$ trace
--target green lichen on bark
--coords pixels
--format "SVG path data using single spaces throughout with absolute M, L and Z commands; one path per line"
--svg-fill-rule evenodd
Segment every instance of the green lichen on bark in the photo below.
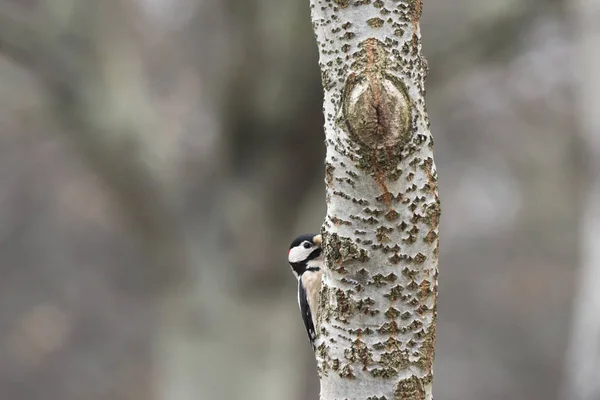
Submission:
M 384 367 L 388 369 L 392 369 L 397 372 L 405 368 L 410 365 L 409 355 L 407 350 L 402 350 L 399 348 L 386 352 L 382 353 L 380 357 L 380 364 Z
M 396 389 L 394 393 L 394 399 L 399 400 L 425 400 L 425 383 L 423 378 L 419 378 L 413 375 L 408 378 L 402 380 L 397 383 Z
M 331 307 L 321 307 L 319 312 L 317 313 L 317 317 L 319 325 L 322 326 L 322 321 L 329 321 L 331 314 Z M 329 300 L 329 287 L 325 286 L 324 285 L 319 293 L 319 304 L 322 305 L 328 304 Z
M 352 368 L 350 365 L 345 365 L 340 372 L 339 375 L 342 378 L 349 379 L 353 379 L 356 377 Z
M 379 28 L 383 26 L 385 22 L 383 19 L 376 17 L 374 18 L 369 19 L 366 21 L 369 26 L 373 28 Z
M 415 23 L 421 18 L 422 8 L 422 0 L 409 0 L 408 3 L 409 8 L 412 22 Z
M 334 3 L 343 8 L 347 7 L 349 4 L 350 0 L 334 0 Z
M 372 353 L 367 345 L 361 339 L 357 339 L 352 342 L 348 348 L 344 350 L 344 358 L 352 364 L 358 364 L 362 365 L 362 369 L 365 370 L 374 362 Z
M 434 323 L 431 324 L 428 330 L 424 332 L 423 336 L 421 339 L 422 343 L 421 347 L 418 351 L 418 359 L 415 363 L 425 370 L 431 371 L 434 359 L 435 349 L 434 345 L 435 341 L 435 317 L 434 319 Z
M 368 251 L 361 249 L 350 239 L 341 237 L 337 234 L 330 234 L 325 231 L 323 234 L 324 250 L 327 263 L 328 266 L 339 273 L 345 273 L 349 262 L 354 261 L 364 262 L 369 260 Z
M 334 293 L 335 298 L 335 302 L 333 308 L 333 313 L 335 316 L 337 321 L 344 323 L 348 323 L 348 318 L 352 316 L 355 311 L 356 306 L 350 296 L 350 293 L 341 289 L 336 289 Z

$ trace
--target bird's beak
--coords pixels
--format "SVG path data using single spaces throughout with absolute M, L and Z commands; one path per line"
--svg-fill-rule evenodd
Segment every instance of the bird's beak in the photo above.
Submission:
M 319 246 L 323 245 L 322 244 L 322 238 L 321 234 L 320 234 L 313 236 L 313 243 Z

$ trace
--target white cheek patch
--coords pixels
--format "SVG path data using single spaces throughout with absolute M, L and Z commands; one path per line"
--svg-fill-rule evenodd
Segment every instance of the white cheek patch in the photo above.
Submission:
M 302 246 L 298 246 L 291 249 L 288 256 L 288 259 L 290 263 L 294 263 L 299 262 L 304 260 L 308 257 L 312 250 L 312 248 L 306 249 Z

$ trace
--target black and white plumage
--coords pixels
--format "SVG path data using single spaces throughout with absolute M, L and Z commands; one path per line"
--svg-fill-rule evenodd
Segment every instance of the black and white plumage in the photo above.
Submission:
M 321 249 L 322 240 L 321 235 L 309 234 L 305 234 L 298 237 L 291 243 L 288 254 L 288 260 L 293 272 L 298 280 L 298 303 L 311 346 L 315 349 L 315 341 L 317 337 L 316 326 L 316 314 L 318 306 L 318 298 L 321 287 L 323 260 L 322 247 Z

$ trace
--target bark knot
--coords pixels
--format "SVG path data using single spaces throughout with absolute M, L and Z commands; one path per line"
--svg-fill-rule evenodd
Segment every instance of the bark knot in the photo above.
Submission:
M 355 77 L 354 82 L 348 83 L 344 107 L 344 116 L 350 132 L 363 144 L 371 148 L 380 149 L 406 143 L 410 129 L 410 112 L 409 101 L 403 89 L 394 82 L 389 75 L 382 73 L 376 73 L 369 76 L 361 76 Z
M 387 53 L 383 44 L 375 39 L 368 39 L 360 45 L 364 49 L 355 65 L 363 67 L 362 71 L 350 75 L 346 82 L 343 97 L 343 116 L 350 133 L 361 143 L 372 149 L 390 148 L 409 141 L 411 129 L 411 107 L 406 88 L 399 78 L 386 71 Z

